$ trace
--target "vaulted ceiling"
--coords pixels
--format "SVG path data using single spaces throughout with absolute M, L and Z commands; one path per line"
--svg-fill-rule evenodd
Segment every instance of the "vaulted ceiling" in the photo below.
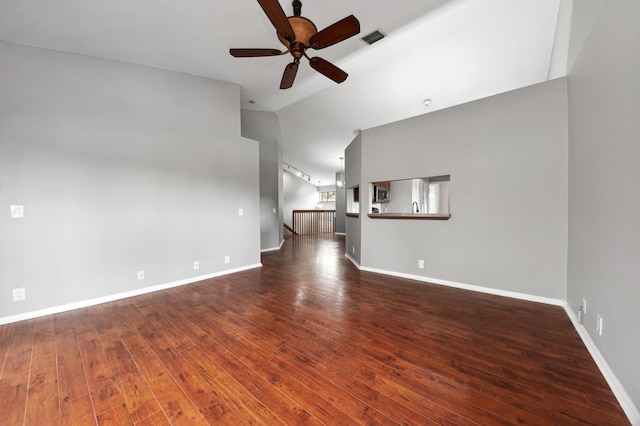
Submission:
M 209 0 L 3 0 L 0 4 L 0 40 L 31 46 L 100 57 L 186 73 L 240 84 L 242 108 L 274 111 L 280 119 L 284 160 L 311 176 L 313 183 L 330 184 L 340 167 L 340 156 L 353 138 L 355 129 L 365 129 L 541 82 L 566 72 L 566 57 L 562 57 L 561 16 L 563 0 L 349 0 L 303 0 L 302 15 L 311 19 L 320 30 L 352 13 L 360 20 L 361 34 L 338 44 L 312 53 L 334 63 L 350 75 L 340 86 L 314 71 L 303 60 L 293 87 L 287 90 L 279 90 L 280 77 L 291 57 L 232 58 L 228 48 L 282 48 L 271 24 L 256 0 L 213 1 Z M 387 37 L 371 46 L 359 38 L 375 30 L 381 30 Z M 292 14 L 291 0 L 279 0 L 287 16 Z M 423 106 L 424 99 L 432 99 L 429 107 Z

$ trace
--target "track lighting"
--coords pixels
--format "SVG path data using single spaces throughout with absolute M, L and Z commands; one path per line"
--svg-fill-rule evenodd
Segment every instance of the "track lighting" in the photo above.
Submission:
M 283 162 L 283 170 L 287 171 L 311 183 L 311 179 L 310 175 L 285 162 Z

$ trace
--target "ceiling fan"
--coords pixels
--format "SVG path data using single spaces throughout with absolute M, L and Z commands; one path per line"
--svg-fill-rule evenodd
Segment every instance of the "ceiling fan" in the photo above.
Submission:
M 277 0 L 258 0 L 258 2 L 275 28 L 280 42 L 287 48 L 284 52 L 277 49 L 230 49 L 230 54 L 235 57 L 258 57 L 283 55 L 289 52 L 293 57 L 293 62 L 286 66 L 281 80 L 280 89 L 288 89 L 292 86 L 296 76 L 300 60 L 303 56 L 307 58 L 312 68 L 337 83 L 341 83 L 346 80 L 348 74 L 329 62 L 321 58 L 307 56 L 306 50 L 310 48 L 317 50 L 325 48 L 352 37 L 360 32 L 360 23 L 352 14 L 319 32 L 313 22 L 301 16 L 302 3 L 298 0 L 293 1 L 294 16 L 287 17 Z

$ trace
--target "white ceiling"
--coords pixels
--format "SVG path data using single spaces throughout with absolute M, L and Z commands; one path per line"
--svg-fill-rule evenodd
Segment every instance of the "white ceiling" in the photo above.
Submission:
M 322 29 L 350 14 L 356 15 L 361 25 L 361 34 L 336 45 L 312 53 L 332 62 L 349 73 L 349 78 L 339 86 L 302 63 L 293 88 L 284 91 L 278 88 L 282 72 L 291 57 L 232 58 L 228 48 L 282 48 L 269 21 L 256 0 L 1 0 L 0 5 L 0 40 L 31 46 L 108 58 L 236 83 L 241 85 L 242 108 L 274 111 L 279 115 L 283 140 L 284 160 L 311 176 L 313 183 L 330 184 L 340 167 L 340 157 L 354 136 L 353 129 L 365 129 L 470 101 L 547 80 L 552 61 L 557 61 L 556 31 L 560 0 L 303 0 L 302 14 Z M 387 34 L 386 38 L 370 47 L 358 38 L 377 29 Z M 287 15 L 292 14 L 291 0 L 279 0 Z M 428 97 L 433 100 L 427 109 L 421 102 Z

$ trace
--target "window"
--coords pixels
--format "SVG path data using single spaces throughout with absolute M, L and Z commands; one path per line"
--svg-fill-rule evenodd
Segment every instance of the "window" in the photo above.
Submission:
M 319 201 L 322 202 L 335 202 L 336 200 L 336 195 L 335 191 L 328 191 L 324 192 L 319 192 Z

